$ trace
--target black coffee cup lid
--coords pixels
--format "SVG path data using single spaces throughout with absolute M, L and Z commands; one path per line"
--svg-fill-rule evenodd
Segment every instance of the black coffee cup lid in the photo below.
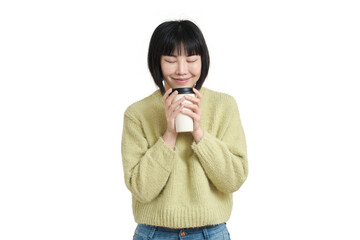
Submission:
M 192 88 L 176 88 L 172 89 L 172 91 L 170 95 L 175 91 L 178 91 L 178 94 L 194 94 L 194 92 Z

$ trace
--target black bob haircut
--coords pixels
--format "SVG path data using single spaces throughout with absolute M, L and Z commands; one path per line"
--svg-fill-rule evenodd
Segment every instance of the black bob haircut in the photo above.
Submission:
M 201 55 L 201 74 L 195 86 L 196 90 L 200 90 L 207 76 L 210 64 L 210 59 L 208 49 L 202 33 L 198 27 L 192 22 L 188 20 L 180 20 L 178 21 L 170 21 L 164 22 L 157 27 L 153 33 L 150 41 L 148 55 L 148 67 L 155 83 L 160 89 L 163 96 L 165 92 L 165 89 L 162 83 L 163 79 L 160 60 L 162 55 L 168 56 L 173 54 L 175 47 L 178 51 L 178 54 L 181 55 L 181 45 L 183 45 L 187 56 L 196 55 Z

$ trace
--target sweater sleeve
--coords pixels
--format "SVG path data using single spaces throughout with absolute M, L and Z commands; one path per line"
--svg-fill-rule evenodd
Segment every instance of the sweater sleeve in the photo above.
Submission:
M 202 138 L 197 144 L 194 140 L 192 147 L 208 177 L 219 191 L 226 193 L 231 193 L 237 191 L 245 181 L 248 175 L 247 148 L 246 146 L 245 137 L 237 105 L 235 100 L 233 97 L 228 111 L 230 114 L 230 120 L 226 121 L 225 131 L 221 139 L 214 136 L 205 130 Z
M 151 201 L 157 197 L 165 186 L 175 163 L 175 151 L 166 144 L 161 136 L 158 139 L 152 146 L 149 146 L 148 142 L 144 136 L 140 121 L 138 121 L 125 111 L 124 118 L 121 149 L 122 151 L 122 156 L 125 182 L 127 187 L 138 201 L 145 203 Z

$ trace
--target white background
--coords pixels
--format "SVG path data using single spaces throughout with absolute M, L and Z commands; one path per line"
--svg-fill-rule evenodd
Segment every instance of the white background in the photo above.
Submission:
M 136 226 L 131 209 L 131 195 L 124 184 L 121 153 L 121 141 L 123 114 L 128 105 L 147 96 L 157 89 L 151 79 L 146 62 L 148 44 L 153 30 L 165 20 L 190 19 L 198 25 L 206 38 L 211 58 L 210 72 L 204 86 L 234 96 L 237 100 L 247 140 L 249 161 L 249 177 L 240 190 L 234 194 L 234 207 L 227 225 L 233 240 L 360 239 L 359 149 L 360 145 L 359 87 L 360 73 L 360 9 L 356 1 L 343 0 L 333 1 L 318 0 L 282 1 L 175 1 L 83 1 L 78 0 L 48 1 L 13 1 L 0 2 L 0 240 L 19 239 L 131 239 Z

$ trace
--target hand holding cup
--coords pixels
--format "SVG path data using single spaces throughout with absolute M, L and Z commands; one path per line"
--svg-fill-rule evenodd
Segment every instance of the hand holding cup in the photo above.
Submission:
M 167 129 L 166 131 L 170 133 L 176 134 L 176 130 L 175 121 L 177 116 L 181 111 L 184 107 L 183 103 L 185 99 L 184 97 L 181 98 L 175 101 L 174 100 L 177 95 L 178 97 L 178 93 L 179 92 L 175 91 L 171 94 L 172 90 L 170 87 L 165 93 L 163 97 L 163 101 L 165 105 L 165 112 L 167 123 Z

